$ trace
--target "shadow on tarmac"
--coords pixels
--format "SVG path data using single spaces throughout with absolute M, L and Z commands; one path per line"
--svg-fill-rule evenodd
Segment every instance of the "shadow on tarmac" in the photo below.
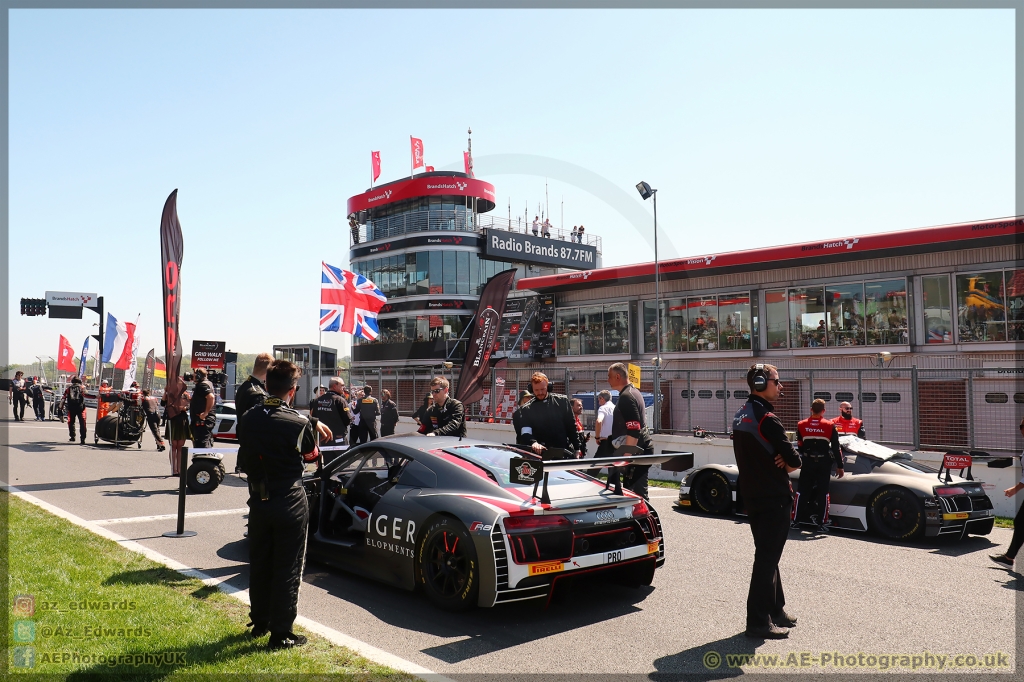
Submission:
M 649 674 L 649 679 L 660 682 L 664 681 L 688 679 L 720 679 L 740 676 L 746 674 L 741 668 L 729 668 L 725 656 L 735 654 L 755 654 L 757 646 L 763 644 L 764 640 L 747 638 L 744 634 L 740 633 L 731 637 L 703 644 L 672 655 L 659 658 L 653 662 L 657 672 Z
M 571 581 L 561 581 L 549 608 L 545 610 L 543 599 L 452 613 L 439 610 L 422 596 L 318 564 L 307 563 L 304 582 L 317 587 L 392 626 L 457 641 L 424 649 L 422 653 L 450 664 L 457 663 L 640 611 L 638 604 L 656 592 L 651 586 L 635 589 L 619 586 L 592 576 L 582 576 Z

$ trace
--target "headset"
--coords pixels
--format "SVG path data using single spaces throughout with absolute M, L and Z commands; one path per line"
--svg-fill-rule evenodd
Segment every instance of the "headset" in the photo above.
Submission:
M 763 391 L 767 388 L 769 380 L 764 364 L 756 364 L 751 379 L 751 384 L 754 391 Z

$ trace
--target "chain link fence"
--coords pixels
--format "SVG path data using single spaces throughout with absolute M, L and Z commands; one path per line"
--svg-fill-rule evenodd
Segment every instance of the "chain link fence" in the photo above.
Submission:
M 810 415 L 810 403 L 818 397 L 826 401 L 826 416 L 838 417 L 840 402 L 850 402 L 855 416 L 864 421 L 866 438 L 895 446 L 922 449 L 967 449 L 1020 451 L 1024 444 L 1017 427 L 1024 414 L 1024 370 L 1009 368 L 963 370 L 906 368 L 840 369 L 833 370 L 780 368 L 784 394 L 775 404 L 776 412 L 788 430 L 794 430 L 798 421 Z M 688 434 L 699 428 L 722 436 L 731 432 L 732 417 L 748 397 L 745 370 L 675 370 L 668 367 L 660 369 L 661 414 L 660 433 Z M 484 384 L 484 399 L 467 406 L 467 415 L 470 420 L 510 423 L 520 390 L 529 390 L 533 372 L 542 370 L 549 378 L 553 392 L 580 398 L 584 403 L 583 424 L 593 430 L 597 408 L 596 393 L 608 388 L 607 370 L 556 368 L 494 368 Z M 370 370 L 351 369 L 350 384 L 371 386 L 378 397 L 384 388 L 390 390 L 401 415 L 412 415 L 425 400 L 431 378 L 441 373 L 451 381 L 453 393 L 460 372 L 457 367 L 450 369 L 410 368 Z M 655 388 L 655 367 L 642 367 L 640 389 L 651 403 Z

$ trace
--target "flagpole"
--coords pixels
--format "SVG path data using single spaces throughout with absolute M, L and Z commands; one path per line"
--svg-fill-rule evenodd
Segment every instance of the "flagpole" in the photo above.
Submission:
M 374 176 L 373 169 L 373 150 L 371 150 L 371 184 L 370 186 L 372 190 L 373 186 L 374 180 L 373 174 Z
M 410 134 L 410 180 L 414 174 L 414 165 L 413 167 L 414 161 L 412 147 L 412 137 Z

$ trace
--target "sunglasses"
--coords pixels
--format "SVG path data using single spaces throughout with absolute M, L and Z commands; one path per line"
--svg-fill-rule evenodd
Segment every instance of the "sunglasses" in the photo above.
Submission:
M 782 381 L 781 379 L 775 378 L 771 378 L 773 379 L 769 379 L 769 381 L 773 382 L 777 385 L 781 385 Z
M 433 396 L 434 395 L 438 394 L 444 391 L 446 389 L 441 388 L 437 388 L 435 389 L 431 389 L 430 392 Z

